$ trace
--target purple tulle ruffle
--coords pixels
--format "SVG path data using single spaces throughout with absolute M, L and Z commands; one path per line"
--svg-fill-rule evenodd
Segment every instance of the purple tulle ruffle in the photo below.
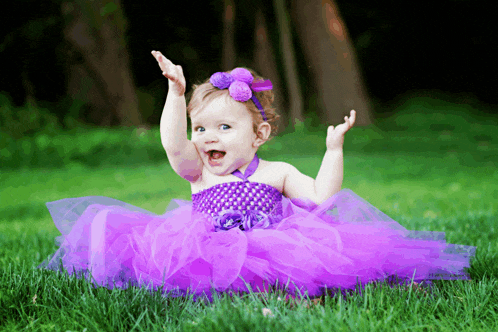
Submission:
M 446 243 L 443 232 L 428 232 L 410 231 L 349 190 L 345 189 L 318 206 L 304 200 L 290 200 L 283 197 L 280 208 L 281 214 L 271 220 L 265 218 L 263 214 L 249 212 L 243 217 L 230 210 L 218 223 L 226 228 L 236 222 L 240 226 L 217 232 L 213 217 L 193 212 L 191 201 L 173 200 L 164 214 L 158 215 L 111 198 L 97 196 L 65 199 L 46 204 L 57 227 L 62 233 L 57 252 L 40 266 L 83 276 L 100 286 L 125 288 L 133 285 L 166 291 L 173 297 L 192 293 L 197 297 L 203 294 L 212 299 L 213 292 L 268 291 L 271 285 L 287 285 L 290 294 L 307 291 L 309 296 L 322 295 L 325 289 L 350 289 L 374 281 L 387 281 L 395 277 L 403 280 L 426 281 L 444 279 L 470 279 L 467 270 L 475 253 L 475 247 Z

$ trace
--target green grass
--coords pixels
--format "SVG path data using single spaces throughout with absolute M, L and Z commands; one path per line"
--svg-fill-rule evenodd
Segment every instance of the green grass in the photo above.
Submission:
M 86 281 L 34 268 L 55 250 L 54 239 L 58 234 L 44 203 L 62 198 L 95 195 L 109 196 L 160 214 L 172 198 L 190 199 L 190 186 L 172 171 L 160 147 L 156 128 L 146 134 L 151 139 L 144 143 L 131 131 L 123 129 L 117 131 L 99 130 L 83 133 L 67 133 L 53 138 L 64 152 L 81 157 L 75 160 L 54 152 L 51 158 L 62 159 L 45 165 L 37 163 L 0 170 L 0 330 L 81 331 L 117 331 L 122 330 L 153 331 L 332 331 L 385 331 L 492 331 L 498 329 L 498 173 L 495 169 L 498 163 L 497 118 L 482 119 L 462 110 L 450 111 L 450 104 L 421 99 L 404 103 L 399 116 L 384 119 L 375 126 L 354 129 L 346 136 L 343 189 L 348 187 L 409 229 L 446 232 L 448 242 L 477 246 L 477 256 L 470 269 L 472 281 L 438 282 L 432 297 L 425 297 L 412 289 L 368 287 L 363 295 L 354 295 L 346 299 L 326 297 L 324 305 L 292 308 L 272 294 L 265 302 L 252 296 L 230 299 L 224 297 L 211 304 L 181 299 L 167 299 L 141 289 L 111 290 L 91 287 Z M 259 152 L 262 158 L 289 162 L 308 175 L 316 177 L 325 147 L 324 130 L 311 132 L 303 128 L 276 138 Z M 142 143 L 147 145 L 156 157 L 143 161 L 133 155 Z M 263 315 L 263 308 L 271 309 L 272 315 Z M 113 151 L 120 144 L 130 147 Z

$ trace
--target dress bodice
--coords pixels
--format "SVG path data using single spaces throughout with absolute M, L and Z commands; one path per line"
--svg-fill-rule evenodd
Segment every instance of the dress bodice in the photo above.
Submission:
M 270 224 L 282 218 L 282 194 L 275 188 L 269 185 L 263 183 L 244 181 L 237 181 L 218 184 L 206 189 L 192 195 L 193 210 L 196 212 L 206 214 L 217 220 L 228 214 L 228 219 L 232 215 L 239 216 L 241 229 L 248 228 L 242 225 L 245 219 L 249 219 L 253 216 L 258 217 L 250 223 L 252 223 L 249 228 L 253 227 L 255 222 L 261 221 L 264 217 L 268 217 Z M 223 219 L 218 221 L 222 223 Z M 262 224 L 268 224 L 263 222 Z
M 282 219 L 282 194 L 274 187 L 263 183 L 251 182 L 248 179 L 256 170 L 259 164 L 259 159 L 256 154 L 253 159 L 246 168 L 245 173 L 235 170 L 232 174 L 244 181 L 220 183 L 192 195 L 192 208 L 194 213 L 200 213 L 206 215 L 212 219 L 215 231 L 225 231 L 237 227 L 243 230 L 248 230 L 254 228 L 267 228 Z
M 209 214 L 213 217 L 218 214 L 223 210 L 230 209 L 240 210 L 244 214 L 249 210 L 261 211 L 267 214 L 276 213 L 281 215 L 281 206 L 282 194 L 275 188 L 267 184 L 255 182 L 241 181 L 233 182 L 221 183 L 192 195 L 193 209 L 197 212 L 205 213 Z

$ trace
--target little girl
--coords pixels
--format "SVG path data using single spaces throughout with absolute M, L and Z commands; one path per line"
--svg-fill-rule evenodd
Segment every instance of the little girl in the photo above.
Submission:
M 284 287 L 292 294 L 307 292 L 309 296 L 320 296 L 328 289 L 351 289 L 375 281 L 419 282 L 434 279 L 470 279 L 465 270 L 476 252 L 474 247 L 449 244 L 444 241 L 444 233 L 409 231 L 348 189 L 341 190 L 343 175 L 343 143 L 345 133 L 354 125 L 356 114 L 353 110 L 342 125 L 329 127 L 326 141 L 327 149 L 316 179 L 309 178 L 287 163 L 260 160 L 255 152 L 275 131 L 276 112 L 271 107 L 273 97 L 271 82 L 263 80 L 247 69 L 236 68 L 230 72 L 217 72 L 201 85 L 195 87 L 188 109 L 192 124 L 192 140 L 187 139 L 187 109 L 184 95 L 186 86 L 182 68 L 174 65 L 159 52 L 152 51 L 164 75 L 169 81 L 169 90 L 160 125 L 161 139 L 171 165 L 175 172 L 191 183 L 192 201 L 174 200 L 161 216 L 112 198 L 95 196 L 59 200 L 46 204 L 61 234 L 58 252 L 40 266 L 83 276 L 97 285 L 123 288 L 133 285 L 163 290 L 171 296 L 194 294 L 194 298 L 204 294 L 212 301 L 212 292 L 268 291 L 273 287 Z

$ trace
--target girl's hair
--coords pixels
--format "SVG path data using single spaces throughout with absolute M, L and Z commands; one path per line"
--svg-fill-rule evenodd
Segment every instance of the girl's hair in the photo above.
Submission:
M 201 84 L 194 84 L 189 100 L 187 108 L 187 113 L 189 116 L 203 105 L 219 97 L 231 98 L 228 89 L 219 89 L 213 86 L 208 79 Z M 253 92 L 261 104 L 267 117 L 267 121 L 271 127 L 271 131 L 269 139 L 276 135 L 278 129 L 278 125 L 277 121 L 280 117 L 272 106 L 274 99 L 274 94 L 272 90 L 265 90 L 267 91 Z M 257 133 L 257 129 L 258 125 L 264 122 L 260 111 L 251 99 L 247 100 L 249 101 L 243 102 L 248 110 L 252 114 L 254 132 Z M 255 80 L 265 80 L 252 69 L 247 68 L 253 76 Z

